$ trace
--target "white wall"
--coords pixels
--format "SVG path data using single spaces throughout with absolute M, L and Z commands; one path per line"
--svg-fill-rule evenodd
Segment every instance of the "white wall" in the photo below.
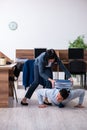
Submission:
M 79 35 L 83 35 L 85 36 L 85 40 L 87 43 L 87 13 L 86 15 L 87 9 L 87 0 L 0 0 L 0 46 L 0 51 L 4 52 L 4 53 L 12 59 L 14 59 L 15 55 L 15 50 L 16 48 L 31 49 L 37 47 L 44 47 L 58 49 L 64 49 L 68 48 L 69 42 L 70 41 L 74 40 Z M 16 21 L 18 24 L 18 29 L 14 31 L 10 30 L 8 26 L 11 21 Z

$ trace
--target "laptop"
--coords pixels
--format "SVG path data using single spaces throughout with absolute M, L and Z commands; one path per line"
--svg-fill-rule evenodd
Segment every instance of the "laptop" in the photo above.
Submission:
M 62 88 L 68 89 L 72 89 L 72 85 L 73 85 L 71 81 L 69 80 L 57 79 L 55 79 L 55 87 L 58 89 L 64 89 Z

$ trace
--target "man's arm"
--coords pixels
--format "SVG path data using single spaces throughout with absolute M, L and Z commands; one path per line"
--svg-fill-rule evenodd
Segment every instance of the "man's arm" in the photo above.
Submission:
M 46 96 L 46 89 L 38 89 L 37 92 L 38 99 L 39 105 L 38 107 L 40 108 L 44 108 L 48 106 L 43 103 L 43 98 L 47 97 Z
M 82 104 L 84 99 L 85 91 L 86 90 L 81 90 L 83 91 L 80 91 L 79 99 L 79 103 L 75 106 L 74 107 L 80 108 L 84 108 L 84 106 Z
M 79 98 L 79 102 L 78 103 L 75 107 L 82 108 L 85 106 L 82 106 L 85 94 L 85 90 L 83 89 L 73 89 L 75 90 L 71 90 L 69 95 L 67 99 L 65 99 L 62 103 L 65 105 L 70 102 L 70 101 L 74 99 Z

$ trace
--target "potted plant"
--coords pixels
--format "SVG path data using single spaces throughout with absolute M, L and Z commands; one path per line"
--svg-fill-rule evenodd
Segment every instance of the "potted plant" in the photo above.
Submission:
M 84 36 L 78 36 L 73 42 L 69 42 L 69 48 L 80 48 L 87 49 L 87 46 L 84 41 Z

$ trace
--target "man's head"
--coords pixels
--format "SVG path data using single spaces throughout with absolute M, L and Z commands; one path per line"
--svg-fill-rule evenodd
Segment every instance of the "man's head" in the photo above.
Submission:
M 69 96 L 69 91 L 66 89 L 61 89 L 58 94 L 57 97 L 57 101 L 60 102 L 61 102 Z

